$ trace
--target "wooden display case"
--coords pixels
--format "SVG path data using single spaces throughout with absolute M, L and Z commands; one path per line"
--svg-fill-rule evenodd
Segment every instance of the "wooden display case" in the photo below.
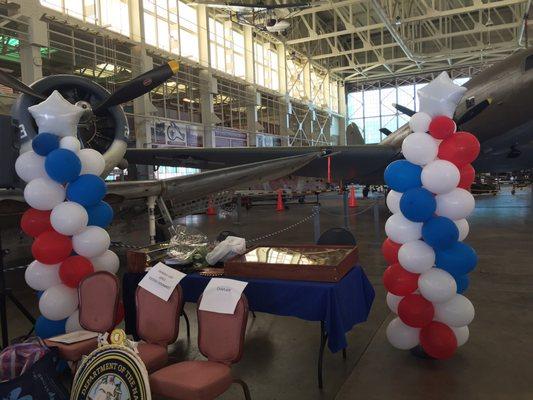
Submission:
M 358 248 L 353 246 L 313 245 L 266 246 L 255 246 L 242 255 L 237 256 L 227 261 L 224 267 L 226 276 L 249 278 L 261 278 L 329 282 L 337 282 L 357 264 L 358 258 Z

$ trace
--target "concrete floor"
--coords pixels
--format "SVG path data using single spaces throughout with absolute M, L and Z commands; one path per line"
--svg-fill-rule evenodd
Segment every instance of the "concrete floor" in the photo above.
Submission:
M 386 266 L 379 250 L 384 237 L 383 225 L 387 215 L 383 205 L 378 216 L 379 230 L 376 236 L 373 209 L 350 217 L 350 225 L 360 245 L 360 261 L 376 290 L 376 298 L 368 321 L 355 327 L 348 335 L 348 358 L 344 362 L 340 353 L 332 355 L 327 349 L 324 360 L 325 382 L 322 392 L 316 387 L 316 365 L 319 336 L 319 324 L 291 318 L 258 313 L 256 319 L 250 318 L 246 339 L 244 357 L 233 371 L 249 384 L 253 399 L 352 399 L 358 397 L 369 399 L 464 399 L 531 399 L 533 395 L 533 339 L 531 335 L 533 324 L 533 276 L 530 260 L 533 253 L 533 196 L 529 187 L 513 196 L 506 189 L 496 197 L 478 197 L 476 210 L 471 218 L 471 233 L 467 240 L 478 252 L 480 259 L 478 267 L 471 275 L 471 286 L 466 294 L 476 306 L 476 318 L 472 324 L 470 341 L 458 351 L 454 358 L 444 362 L 416 359 L 407 352 L 393 349 L 385 338 L 385 328 L 392 317 L 385 303 L 385 293 L 380 277 Z M 222 230 L 231 230 L 248 238 L 256 237 L 293 224 L 311 213 L 312 205 L 293 205 L 284 213 L 274 213 L 272 205 L 255 207 L 243 213 L 240 225 L 235 225 L 231 216 L 223 213 L 217 217 L 195 216 L 184 218 L 180 221 L 199 228 L 213 238 Z M 195 304 L 186 304 L 193 328 L 191 343 L 187 343 L 183 322 L 178 340 L 171 350 L 174 360 L 202 358 L 196 347 Z M 341 196 L 329 195 L 322 199 L 321 230 L 343 225 Z M 313 242 L 313 223 L 306 222 L 267 241 L 279 244 Z M 24 284 L 22 271 L 8 273 L 8 279 L 18 297 L 37 315 L 36 297 Z M 22 335 L 30 325 L 9 305 L 8 310 L 11 336 Z M 241 399 L 242 395 L 236 385 L 220 399 Z M 365 209 L 370 202 L 360 202 L 358 209 L 349 212 L 355 214 Z M 113 240 L 129 240 L 113 236 Z

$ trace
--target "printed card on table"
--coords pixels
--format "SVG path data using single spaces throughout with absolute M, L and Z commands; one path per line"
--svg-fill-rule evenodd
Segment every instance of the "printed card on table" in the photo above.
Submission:
M 248 283 L 236 280 L 224 278 L 212 278 L 206 287 L 203 293 L 199 309 L 203 311 L 207 311 L 225 314 L 234 314 L 238 302 L 245 288 Z
M 159 262 L 147 272 L 145 276 L 139 283 L 139 285 L 151 293 L 165 301 L 168 301 L 174 289 L 186 275 L 179 271 L 169 267 L 163 263 Z

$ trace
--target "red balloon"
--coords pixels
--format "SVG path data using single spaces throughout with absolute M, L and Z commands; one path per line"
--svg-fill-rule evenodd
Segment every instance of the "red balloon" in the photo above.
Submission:
M 124 306 L 122 301 L 121 300 L 118 304 L 115 320 L 115 326 L 116 326 L 122 322 L 124 320 L 125 312 Z
M 385 259 L 389 264 L 389 265 L 394 264 L 399 262 L 398 257 L 398 252 L 401 246 L 401 244 L 399 244 L 387 238 L 383 243 L 381 248 L 383 255 Z
M 429 133 L 436 139 L 445 139 L 455 133 L 457 128 L 456 124 L 454 120 L 446 116 L 437 116 L 433 118 L 429 126 Z
M 39 235 L 44 232 L 53 230 L 50 220 L 51 210 L 44 211 L 30 208 L 22 215 L 20 224 L 22 229 L 28 236 L 35 237 Z
M 383 283 L 388 292 L 398 296 L 405 296 L 415 291 L 418 287 L 418 280 L 419 274 L 415 274 L 408 271 L 401 267 L 400 263 L 395 263 L 388 267 L 383 274 Z
M 453 356 L 457 348 L 457 339 L 452 329 L 445 324 L 437 321 L 433 321 L 428 325 L 420 330 L 420 343 L 425 352 L 432 357 L 438 359 L 447 359 Z
M 473 168 L 471 164 L 467 164 L 465 165 L 459 169 L 460 171 L 460 180 L 458 186 L 460 188 L 462 188 L 466 190 L 469 190 L 475 178 L 475 169 Z
M 409 294 L 400 301 L 398 307 L 398 315 L 404 324 L 417 328 L 423 328 L 432 322 L 434 315 L 434 308 L 432 303 L 419 294 Z
M 77 288 L 81 280 L 94 272 L 94 268 L 90 260 L 82 256 L 77 255 L 75 256 L 71 256 L 64 260 L 60 266 L 59 271 L 59 276 L 62 282 L 67 286 L 73 288 Z
M 70 237 L 62 235 L 54 231 L 49 231 L 41 234 L 36 238 L 32 245 L 31 250 L 34 258 L 40 262 L 46 264 L 56 264 L 62 262 L 68 257 L 69 257 L 72 251 L 72 242 Z
M 449 161 L 456 165 L 459 168 L 474 161 L 478 157 L 480 150 L 480 144 L 477 138 L 469 132 L 458 132 L 442 141 L 440 145 L 439 144 L 438 158 Z

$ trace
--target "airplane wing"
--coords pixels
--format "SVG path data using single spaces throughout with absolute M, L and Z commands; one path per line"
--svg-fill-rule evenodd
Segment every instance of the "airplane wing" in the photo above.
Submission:
M 108 192 L 105 200 L 112 204 L 120 204 L 125 201 L 145 199 L 151 196 L 161 196 L 171 207 L 171 213 L 175 216 L 182 215 L 205 210 L 209 199 L 218 200 L 221 204 L 232 199 L 234 190 L 253 183 L 274 180 L 291 174 L 318 158 L 323 154 L 315 148 L 313 152 L 275 159 L 224 168 L 191 175 L 159 180 L 112 182 L 107 183 Z M 0 215 L 12 215 L 22 213 L 27 207 L 24 203 L 22 190 L 0 190 Z
M 205 170 L 216 169 L 307 154 L 315 153 L 319 151 L 329 154 L 332 180 L 339 181 L 339 180 L 375 183 L 379 183 L 385 166 L 399 155 L 399 149 L 393 145 L 355 145 L 350 146 L 302 147 L 257 147 L 235 148 L 164 148 L 142 149 L 128 149 L 125 157 L 129 163 L 134 164 L 190 167 Z M 328 162 L 327 157 L 321 157 L 313 160 L 294 173 L 303 176 L 326 178 L 328 173 Z

